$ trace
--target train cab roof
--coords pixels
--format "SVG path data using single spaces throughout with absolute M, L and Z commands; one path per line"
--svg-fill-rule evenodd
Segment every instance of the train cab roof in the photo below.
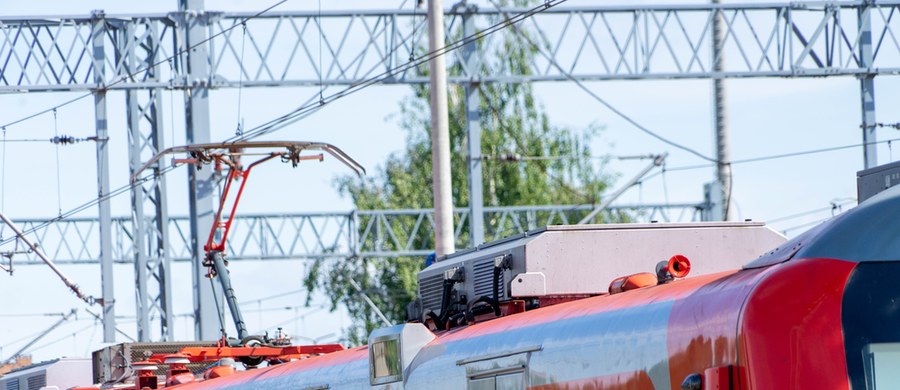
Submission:
M 827 221 L 792 239 L 744 266 L 745 269 L 760 268 L 797 258 L 831 258 L 859 262 L 887 261 L 900 259 L 900 214 L 900 185 L 885 190 L 863 202 L 858 206 Z

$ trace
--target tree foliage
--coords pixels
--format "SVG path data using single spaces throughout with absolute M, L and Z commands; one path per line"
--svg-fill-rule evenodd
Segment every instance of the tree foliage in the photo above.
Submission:
M 596 127 L 574 130 L 553 125 L 535 95 L 531 84 L 491 83 L 477 86 L 482 101 L 479 107 L 482 135 L 484 206 L 538 205 L 598 203 L 601 195 L 611 178 L 603 172 L 603 162 L 592 158 L 591 142 L 599 133 Z M 417 274 L 424 266 L 424 258 L 401 257 L 319 260 L 310 269 L 304 282 L 310 292 L 320 289 L 331 299 L 333 309 L 344 304 L 354 322 L 348 331 L 350 343 L 364 343 L 369 332 L 383 324 L 347 279 L 356 280 L 368 297 L 395 323 L 405 321 L 405 306 L 416 297 Z M 336 183 L 341 193 L 350 196 L 359 210 L 380 209 L 433 208 L 429 95 L 428 86 L 417 86 L 401 105 L 397 120 L 408 136 L 405 149 L 392 155 L 372 174 L 364 179 L 348 176 L 339 178 Z M 448 91 L 453 203 L 456 208 L 468 206 L 466 117 L 465 92 L 461 85 L 451 85 Z M 535 52 L 525 41 L 507 33 L 482 65 L 488 74 L 531 74 Z M 487 229 L 492 221 L 485 219 L 487 240 L 501 238 L 505 232 Z M 468 247 L 468 233 L 464 229 L 456 248 Z M 411 238 L 433 246 L 432 235 Z M 513 162 L 503 156 L 542 157 L 547 159 L 521 159 Z M 399 221 L 399 225 L 409 231 L 413 221 Z M 460 64 L 452 64 L 451 74 L 460 72 Z M 358 228 L 365 228 L 363 220 Z

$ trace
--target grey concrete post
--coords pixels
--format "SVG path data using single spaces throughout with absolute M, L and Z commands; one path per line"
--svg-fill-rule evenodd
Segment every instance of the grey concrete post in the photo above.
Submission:
M 467 144 L 468 148 L 467 159 L 469 194 L 470 234 L 470 245 L 474 247 L 485 242 L 484 223 L 481 136 L 480 111 L 480 96 L 477 78 L 479 65 L 476 42 L 472 41 L 463 47 L 463 59 L 466 64 L 464 69 L 471 82 L 465 84 Z M 463 17 L 463 35 L 468 36 L 475 33 L 473 17 L 467 12 Z M 471 4 L 467 11 L 474 11 Z

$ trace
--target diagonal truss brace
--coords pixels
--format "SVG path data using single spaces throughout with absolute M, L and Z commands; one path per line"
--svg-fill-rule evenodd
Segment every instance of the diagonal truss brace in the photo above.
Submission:
M 853 76 L 900 73 L 900 1 L 830 1 L 816 2 L 674 5 L 670 6 L 604 5 L 552 8 L 529 19 L 524 27 L 535 32 L 559 67 L 580 80 Z M 155 78 L 125 77 L 123 61 L 105 61 L 104 83 L 111 89 L 184 88 L 201 82 L 211 88 L 340 85 L 351 85 L 406 63 L 418 47 L 423 47 L 425 14 L 407 9 L 345 12 L 271 12 L 246 21 L 246 54 L 241 61 L 242 28 L 232 28 L 254 14 L 242 13 L 203 12 L 211 36 L 222 34 L 206 43 L 210 75 L 208 80 L 191 80 L 184 66 L 156 65 Z M 87 90 L 98 88 L 90 58 L 92 35 L 91 16 L 58 16 L 37 18 L 0 16 L 0 91 Z M 154 26 L 159 35 L 156 59 L 178 53 L 176 32 L 187 19 L 180 13 L 106 17 L 109 24 L 125 30 L 131 26 Z M 486 82 L 565 81 L 569 79 L 547 59 L 535 59 L 535 74 L 489 74 L 479 70 L 449 77 L 452 83 L 466 83 L 474 79 Z M 503 14 L 516 14 L 520 9 L 472 9 L 462 7 L 445 11 L 447 30 L 459 27 L 465 16 L 477 32 L 503 20 Z M 722 70 L 715 70 L 710 44 L 715 12 L 720 12 L 723 22 L 723 56 L 731 59 Z M 408 69 L 382 81 L 391 84 L 425 83 L 428 79 Z M 128 51 L 111 36 L 104 38 L 109 48 Z M 485 54 L 503 39 L 486 40 Z M 860 52 L 867 45 L 871 45 L 871 62 Z M 319 30 L 323 30 L 321 67 L 319 55 Z M 274 47 L 290 48 L 281 52 Z M 515 33 L 507 29 L 499 34 Z

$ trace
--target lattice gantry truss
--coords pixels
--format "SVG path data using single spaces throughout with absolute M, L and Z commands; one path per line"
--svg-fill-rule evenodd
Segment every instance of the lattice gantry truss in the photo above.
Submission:
M 100 11 L 86 16 L 0 17 L 0 92 L 82 91 L 95 97 L 100 193 L 109 194 L 108 179 L 106 91 L 125 90 L 130 167 L 132 171 L 166 147 L 162 93 L 167 90 L 185 90 L 188 143 L 213 142 L 209 137 L 208 90 L 239 87 L 328 86 L 347 87 L 369 81 L 384 84 L 415 84 L 428 82 L 414 67 L 404 66 L 420 55 L 427 37 L 424 10 L 309 12 L 226 13 L 206 11 L 195 0 L 180 0 L 181 12 L 141 15 L 107 15 Z M 478 44 L 485 50 L 448 52 L 461 66 L 448 81 L 471 86 L 477 83 L 539 81 L 849 76 L 859 78 L 866 166 L 876 165 L 874 77 L 900 73 L 899 1 L 843 1 L 708 5 L 624 6 L 576 5 L 550 8 L 522 22 L 550 56 L 534 56 L 534 74 L 492 74 L 483 53 L 496 52 L 512 28 L 487 36 Z M 131 190 L 133 207 L 130 219 L 114 219 L 102 202 L 98 219 L 65 220 L 31 233 L 56 244 L 45 252 L 70 262 L 100 261 L 109 276 L 112 262 L 133 262 L 139 277 L 149 282 L 137 292 L 139 318 L 160 318 L 160 339 L 172 339 L 168 266 L 170 260 L 196 257 L 200 251 L 190 244 L 211 222 L 210 178 L 202 174 L 192 179 L 197 197 L 191 197 L 192 216 L 178 219 L 168 216 L 165 176 L 157 175 Z M 431 235 L 431 216 L 426 210 L 238 217 L 234 240 L 248 243 L 232 249 L 231 259 L 313 257 L 328 253 L 352 256 L 421 255 L 429 249 L 422 238 Z M 464 240 L 472 215 L 483 216 L 486 239 L 521 232 L 537 223 L 564 223 L 567 210 L 592 206 L 556 206 L 544 209 L 512 208 L 458 210 L 457 241 Z M 524 10 L 469 6 L 446 11 L 448 42 L 478 31 Z M 218 331 L 212 308 L 212 296 L 195 277 L 195 314 L 198 338 L 215 338 Z M 674 214 L 695 220 L 705 205 L 639 205 L 647 219 L 665 220 Z M 721 56 L 712 55 L 713 20 L 723 19 Z M 140 340 L 152 339 L 147 322 L 139 324 Z M 21 220 L 26 231 L 44 223 Z M 105 338 L 112 338 L 113 328 L 104 321 Z M 115 317 L 110 306 L 104 310 L 104 318 Z

